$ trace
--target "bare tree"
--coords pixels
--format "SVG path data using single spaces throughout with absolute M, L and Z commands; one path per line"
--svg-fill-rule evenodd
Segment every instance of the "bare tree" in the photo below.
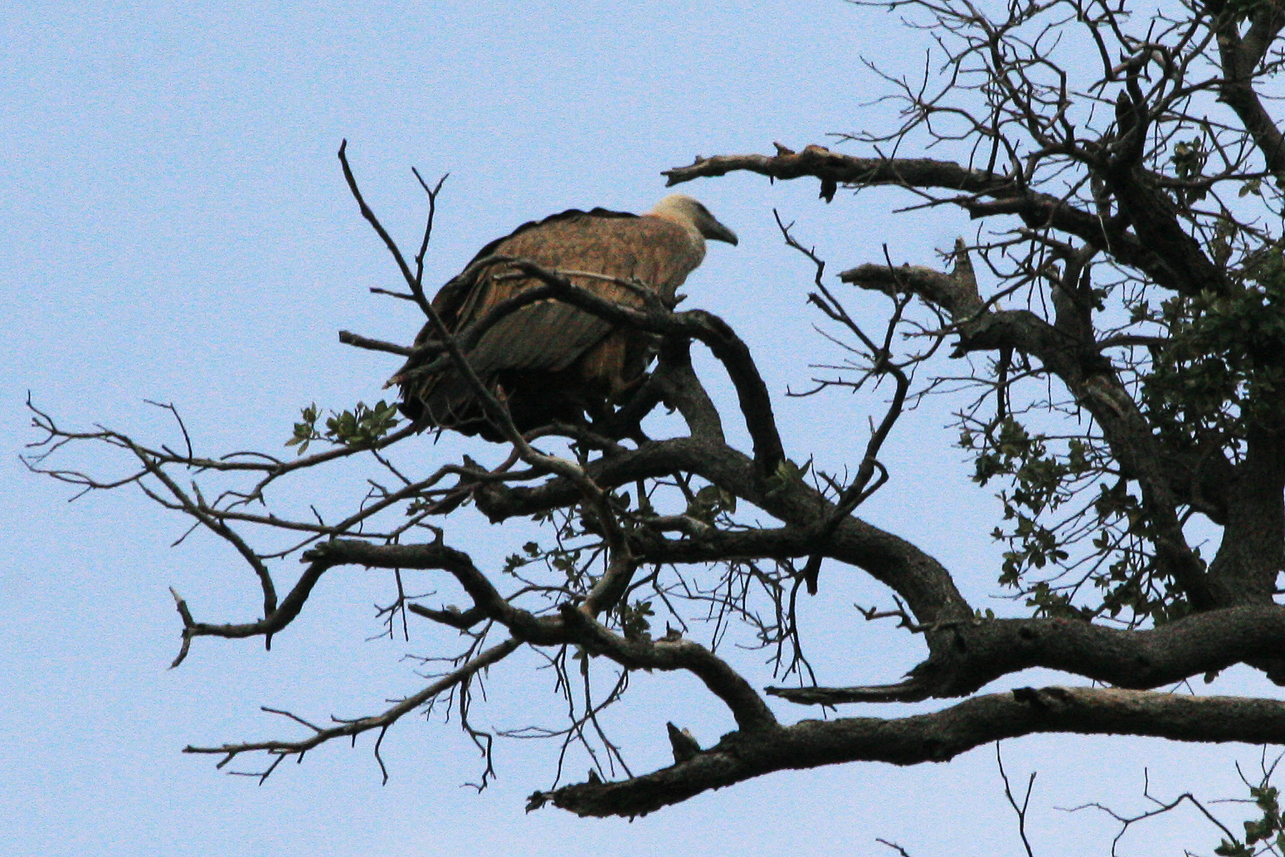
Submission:
M 390 404 L 360 405 L 320 425 L 315 407 L 294 427 L 300 454 L 315 442 L 328 449 L 288 461 L 262 452 L 209 457 L 104 429 L 74 432 L 32 407 L 41 437 L 28 460 L 32 468 L 92 491 L 133 485 L 228 542 L 253 571 L 263 598 L 262 618 L 228 625 L 198 619 L 178 595 L 183 650 L 203 636 L 270 639 L 307 608 L 310 589 L 335 567 L 386 568 L 397 594 L 383 612 L 389 634 L 421 622 L 462 635 L 435 681 L 378 714 L 317 726 L 295 715 L 307 737 L 186 749 L 232 759 L 262 752 L 269 760 L 260 773 L 333 739 L 386 731 L 408 712 L 448 703 L 490 760 L 493 738 L 468 716 L 482 672 L 533 650 L 558 676 L 567 718 L 546 735 L 587 749 L 597 769 L 584 781 L 534 792 L 531 807 L 550 803 L 583 815 L 638 815 L 769 772 L 856 761 L 941 762 L 982 743 L 1038 732 L 1145 735 L 1190 742 L 1285 742 L 1285 705 L 1276 699 L 1178 694 L 1155 690 L 1244 663 L 1285 684 L 1285 612 L 1274 601 L 1285 555 L 1285 150 L 1269 97 L 1285 10 L 1273 0 L 1193 3 L 1137 11 L 1099 0 L 1047 0 L 981 7 L 967 0 L 906 0 L 885 5 L 932 33 L 938 48 L 921 80 L 886 79 L 905 121 L 890 130 L 847 135 L 839 147 L 705 158 L 666 173 L 671 184 L 747 170 L 778 180 L 817 179 L 825 201 L 872 186 L 899 188 L 913 208 L 958 207 L 979 223 L 975 234 L 948 251 L 943 268 L 875 260 L 843 271 L 838 281 L 888 296 L 888 313 L 876 328 L 856 319 L 819 259 L 782 224 L 783 238 L 817 264 L 811 302 L 852 360 L 821 379 L 814 393 L 884 383 L 888 402 L 841 472 L 821 472 L 786 458 L 770 396 L 747 346 L 721 319 L 700 310 L 617 306 L 575 286 L 558 271 L 527 266 L 544 283 L 539 294 L 656 335 L 659 358 L 637 401 L 676 408 L 683 426 L 664 437 L 626 442 L 566 424 L 520 434 L 508 423 L 508 455 L 496 465 L 426 459 Z M 956 397 L 962 445 L 974 455 L 978 487 L 998 485 L 1004 513 L 995 530 L 1008 547 L 995 579 L 1027 615 L 1000 619 L 966 601 L 949 570 L 915 544 L 916 533 L 883 531 L 859 517 L 860 506 L 892 478 L 879 455 L 905 409 L 929 393 Z M 796 607 L 840 566 L 866 573 L 889 591 L 889 604 L 866 612 L 922 639 L 924 659 L 897 685 L 819 687 L 807 661 Z M 637 671 L 692 673 L 728 709 L 737 727 L 708 747 L 671 723 L 672 766 L 634 774 L 599 719 Z M 274 512 L 299 478 L 348 459 L 368 463 L 370 488 L 339 519 Z M 470 506 L 507 533 L 532 518 L 542 529 L 499 566 L 481 564 L 450 535 Z M 935 714 L 780 721 L 766 697 L 819 706 L 955 699 Z M 437 188 L 427 186 L 429 221 L 415 258 L 402 252 L 364 201 L 341 148 L 344 171 L 365 217 L 387 245 L 414 302 L 431 315 L 422 280 Z M 740 409 L 720 414 L 689 360 L 693 342 L 710 350 L 735 390 Z M 113 479 L 59 465 L 57 454 L 104 444 L 135 463 L 129 474 Z M 989 681 L 1038 665 L 1088 680 L 1085 685 L 978 694 Z M 756 687 L 721 640 L 729 632 L 766 650 L 784 686 Z M 447 608 L 412 594 L 411 573 L 452 577 L 468 601 Z M 412 349 L 343 333 L 348 343 L 406 356 Z M 751 446 L 738 450 L 723 431 L 725 420 L 743 421 Z M 1193 532 L 1222 531 L 1211 558 L 1193 545 Z M 305 570 L 282 596 L 277 585 L 296 558 Z M 464 359 L 449 337 L 440 360 Z M 487 409 L 503 420 L 503 402 L 491 396 Z

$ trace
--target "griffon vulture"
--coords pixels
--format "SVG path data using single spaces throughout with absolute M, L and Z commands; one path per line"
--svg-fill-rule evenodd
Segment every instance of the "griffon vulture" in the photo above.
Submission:
M 737 244 L 737 235 L 717 221 L 701 203 L 684 195 L 670 195 L 643 216 L 597 209 L 587 212 L 570 210 L 524 226 L 483 248 L 464 272 L 447 283 L 431 301 L 449 332 L 459 334 L 502 301 L 541 283 L 507 264 L 473 265 L 491 255 L 518 258 L 566 273 L 574 284 L 618 303 L 641 307 L 644 298 L 635 291 L 610 280 L 574 275 L 579 271 L 632 282 L 672 301 L 677 289 L 705 257 L 705 238 Z M 585 423 L 585 412 L 599 417 L 640 381 L 651 355 L 652 338 L 639 331 L 620 327 L 557 299 L 543 299 L 501 318 L 464 354 L 478 379 L 507 404 L 517 429 L 525 431 L 554 422 Z M 427 373 L 427 367 L 439 359 L 440 352 L 411 358 L 393 379 L 401 385 L 403 413 L 427 427 L 448 428 L 498 441 L 501 436 L 476 399 L 475 390 L 455 365 L 439 361 L 440 368 Z M 430 322 L 416 338 L 417 347 L 438 337 Z

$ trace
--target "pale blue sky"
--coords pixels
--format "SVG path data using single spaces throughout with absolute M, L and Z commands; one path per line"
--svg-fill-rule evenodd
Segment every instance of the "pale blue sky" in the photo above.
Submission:
M 665 192 L 660 171 L 704 155 L 826 142 L 826 134 L 888 123 L 887 108 L 865 106 L 881 87 L 858 56 L 916 70 L 923 57 L 892 15 L 831 0 L 746 3 L 547 2 L 328 3 L 11 3 L 0 10 L 0 187 L 6 212 L 0 264 L 9 365 L 3 374 L 0 595 L 0 723 L 0 855 L 304 855 L 559 854 L 891 854 L 875 837 L 897 841 L 915 855 L 1021 852 L 988 748 L 936 767 L 855 766 L 762 778 L 634 822 L 581 820 L 552 809 L 524 816 L 524 796 L 551 782 L 553 746 L 502 745 L 497 784 L 479 796 L 459 785 L 476 777 L 476 753 L 452 724 L 406 720 L 384 743 L 392 779 L 383 787 L 367 741 L 313 751 L 302 766 L 287 765 L 261 787 L 178 752 L 183 745 L 289 734 L 257 706 L 282 706 L 316 718 L 367 713 L 421 683 L 400 656 L 418 645 L 365 640 L 379 630 L 369 605 L 388 598 L 387 581 L 356 570 L 331 576 L 269 654 L 253 643 L 200 640 L 182 668 L 168 672 L 180 626 L 166 587 L 175 585 L 207 619 L 239 621 L 258 615 L 247 572 L 225 551 L 202 537 L 170 550 L 185 524 L 130 493 L 65 502 L 70 490 L 26 474 L 15 456 L 29 439 L 25 394 L 70 426 L 102 422 L 159 441 L 173 434 L 146 398 L 176 403 L 204 451 L 280 447 L 301 404 L 339 407 L 377 398 L 394 362 L 338 345 L 337 329 L 408 341 L 420 323 L 408 305 L 369 295 L 370 286 L 397 287 L 395 272 L 349 198 L 334 154 L 342 138 L 369 200 L 403 243 L 417 242 L 424 203 L 410 167 L 431 178 L 450 171 L 428 266 L 433 283 L 453 275 L 480 246 L 526 220 L 573 206 L 644 210 Z M 774 394 L 807 383 L 809 361 L 827 353 L 804 303 L 812 270 L 782 246 L 770 215 L 775 205 L 836 270 L 883 255 L 926 264 L 968 224 L 958 218 L 894 217 L 888 193 L 817 203 L 816 188 L 737 176 L 687 186 L 742 237 L 739 248 L 716 245 L 685 289 L 690 302 L 725 316 L 757 351 Z M 1030 739 L 1005 746 L 1011 774 L 1040 770 L 1032 830 L 1042 854 L 1105 853 L 1111 831 L 1051 809 L 1099 799 L 1138 809 L 1144 765 L 1165 797 L 1193 785 L 1211 797 L 1232 793 L 1232 759 L 1253 759 L 1253 748 L 1206 750 L 1141 741 Z M 921 411 L 906 418 L 891 456 L 898 481 L 870 507 L 868 518 L 918 540 L 954 569 L 979 600 L 995 577 L 987 501 L 975 502 L 943 412 Z M 894 681 L 920 654 L 886 627 L 856 622 L 850 603 L 881 596 L 851 574 L 805 608 L 828 646 L 825 680 L 838 684 Z M 693 685 L 642 677 L 619 728 L 638 770 L 665 763 L 664 720 L 677 719 L 709 743 L 729 724 Z M 875 399 L 777 400 L 792 457 L 851 462 Z M 505 667 L 481 716 L 510 727 L 542 704 L 554 720 L 556 698 L 531 692 L 532 674 Z M 1206 851 L 1216 837 L 1190 818 L 1150 829 Z M 470 537 L 502 556 L 508 534 L 476 528 Z M 455 454 L 468 446 L 448 441 L 425 456 Z

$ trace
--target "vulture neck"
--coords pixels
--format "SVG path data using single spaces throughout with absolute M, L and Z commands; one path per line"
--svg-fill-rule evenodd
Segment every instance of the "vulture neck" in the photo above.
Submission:
M 686 234 L 693 250 L 697 255 L 695 268 L 704 257 L 706 252 L 705 239 L 696 224 L 690 212 L 678 205 L 672 203 L 673 197 L 669 197 L 657 204 L 646 216 L 656 218 L 680 227 Z

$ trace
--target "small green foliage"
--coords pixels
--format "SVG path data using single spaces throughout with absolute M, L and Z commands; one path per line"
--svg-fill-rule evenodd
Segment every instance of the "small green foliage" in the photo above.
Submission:
M 1068 557 L 1058 534 L 1038 521 L 1040 513 L 1057 508 L 1066 497 L 1065 480 L 1085 470 L 1087 465 L 1082 442 L 1070 444 L 1066 456 L 1050 454 L 1046 438 L 1040 435 L 1033 436 L 1017 421 L 1011 418 L 1002 422 L 986 447 L 976 453 L 973 479 L 983 486 L 997 476 L 1007 476 L 1012 487 L 999 492 L 1007 524 L 991 532 L 994 539 L 1007 542 L 1010 547 L 1004 554 L 1000 582 L 1007 587 L 1020 587 L 1022 574 L 1030 568 L 1042 569 L 1048 564 L 1061 562 Z M 1030 591 L 1031 597 L 1037 604 L 1055 606 L 1056 600 L 1045 583 Z M 960 440 L 972 447 L 974 440 L 970 435 Z
M 650 497 L 645 493 L 640 492 L 638 498 L 637 513 L 644 517 L 654 517 L 657 513 L 651 502 Z
M 286 441 L 286 446 L 298 445 L 297 454 L 302 455 L 308 447 L 311 441 L 320 437 L 316 430 L 315 425 L 318 418 L 317 406 L 315 402 L 301 409 L 301 421 L 294 424 L 294 432 L 293 437 Z
M 1240 227 L 1233 221 L 1229 219 L 1220 221 L 1216 226 L 1208 244 L 1210 254 L 1218 265 L 1225 267 L 1233 254 L 1235 244 L 1241 233 Z
M 1254 853 L 1254 849 L 1250 846 L 1237 842 L 1230 842 L 1225 839 L 1214 849 L 1214 853 L 1223 857 L 1253 857 Z
M 523 544 L 521 551 L 508 556 L 503 567 L 504 573 L 544 591 L 561 593 L 562 597 L 583 598 L 601 577 L 593 570 L 603 555 L 600 538 L 586 528 L 584 516 L 578 508 L 554 510 L 547 518 L 556 530 L 552 543 L 541 543 L 533 540 Z M 540 571 L 541 566 L 544 571 L 556 573 L 556 580 L 548 580 Z M 527 566 L 537 566 L 535 572 L 522 572 Z
M 372 407 L 360 402 L 352 409 L 338 413 L 332 412 L 325 422 L 325 432 L 319 431 L 316 425 L 320 415 L 315 402 L 302 409 L 300 421 L 294 424 L 293 436 L 285 442 L 285 446 L 298 446 L 297 453 L 302 455 L 313 440 L 326 440 L 337 445 L 360 448 L 372 447 L 398 424 L 396 404 L 391 404 L 382 400 Z
M 1065 592 L 1053 587 L 1049 581 L 1041 580 L 1026 589 L 1027 598 L 1026 602 L 1027 606 L 1036 607 L 1038 614 L 1056 618 L 1086 618 L 1086 612 L 1074 606 L 1069 595 Z
M 1006 519 L 1020 519 L 1022 509 L 1037 516 L 1047 509 L 1056 509 L 1065 498 L 1064 481 L 1089 471 L 1090 466 L 1084 441 L 1077 439 L 1069 441 L 1064 456 L 1050 452 L 1044 435 L 1031 436 L 1020 423 L 1011 418 L 1003 421 L 988 446 L 976 455 L 973 480 L 984 486 L 994 477 L 1001 475 L 1010 477 L 1014 486 L 1011 492 L 1002 492 Z M 971 435 L 968 440 L 971 449 Z
M 588 586 L 584 584 L 584 572 L 580 566 L 582 552 L 581 548 L 573 548 L 561 547 L 545 554 L 545 559 L 551 568 L 560 572 L 565 576 L 567 583 L 572 585 L 574 591 L 588 591 Z
M 810 459 L 801 467 L 788 459 L 783 459 L 777 466 L 774 472 L 767 480 L 767 495 L 772 496 L 778 494 L 791 484 L 802 481 L 812 467 L 812 460 Z
M 387 434 L 398 422 L 396 405 L 382 400 L 372 407 L 359 402 L 352 411 L 345 411 L 328 419 L 326 437 L 347 446 L 369 447 L 375 444 Z
M 1179 178 L 1188 179 L 1201 176 L 1207 157 L 1207 153 L 1200 138 L 1194 138 L 1189 141 L 1180 141 L 1175 145 L 1171 159 Z
M 1273 841 L 1274 849 L 1278 854 L 1285 846 L 1285 819 L 1280 806 L 1278 789 L 1270 785 L 1265 778 L 1262 784 L 1250 787 L 1250 796 L 1257 807 L 1262 813 L 1260 818 L 1243 822 L 1245 833 L 1244 841 L 1222 839 L 1219 845 L 1214 849 L 1214 853 L 1223 857 L 1252 857 L 1256 852 L 1255 844 Z
M 959 444 L 973 453 L 975 469 L 973 479 L 983 485 L 1000 478 L 1007 485 L 997 493 L 1003 507 L 1003 520 L 990 534 L 1005 545 L 998 582 L 1022 594 L 1039 615 L 1085 619 L 1105 610 L 1115 616 L 1126 608 L 1135 608 L 1135 615 L 1148 615 L 1162 605 L 1140 582 L 1147 579 L 1137 571 L 1143 561 L 1137 543 L 1143 536 L 1137 502 L 1122 483 L 1111 489 L 1100 484 L 1098 500 L 1070 513 L 1054 514 L 1070 500 L 1080 496 L 1087 482 L 1100 479 L 1100 457 L 1086 438 L 1054 439 L 1032 432 L 1011 416 L 984 433 L 967 430 L 961 433 Z M 1066 576 L 1074 566 L 1069 546 L 1082 540 L 1102 559 L 1077 580 Z M 1094 587 L 1101 591 L 1098 603 L 1077 604 L 1075 595 L 1090 592 Z M 1089 523 L 1096 517 L 1099 530 Z
M 539 544 L 533 540 L 523 544 L 523 554 L 512 554 L 507 557 L 502 572 L 510 576 L 516 576 L 516 570 L 539 559 L 543 553 Z
M 734 513 L 736 508 L 736 496 L 714 485 L 706 485 L 698 490 L 695 495 L 689 502 L 686 511 L 687 515 L 708 524 L 713 525 L 720 514 L 727 513 Z
M 1250 788 L 1250 793 L 1256 805 L 1263 813 L 1263 817 L 1255 821 L 1245 821 L 1246 845 L 1252 845 L 1258 842 L 1266 841 L 1276 835 L 1278 847 L 1285 832 L 1285 816 L 1283 816 L 1279 802 L 1279 790 L 1272 786 L 1264 784 Z
M 655 615 L 650 601 L 637 601 L 631 604 L 623 602 L 617 606 L 616 610 L 621 630 L 625 637 L 631 639 L 644 639 L 650 631 L 650 619 Z
M 1252 283 L 1223 296 L 1206 293 L 1193 297 L 1178 296 L 1164 302 L 1157 320 L 1168 328 L 1171 340 L 1156 356 L 1154 369 L 1143 387 L 1143 404 L 1165 441 L 1179 448 L 1232 446 L 1245 438 L 1248 425 L 1257 424 L 1269 429 L 1285 427 L 1285 339 L 1285 261 L 1279 248 L 1271 248 L 1247 273 Z

